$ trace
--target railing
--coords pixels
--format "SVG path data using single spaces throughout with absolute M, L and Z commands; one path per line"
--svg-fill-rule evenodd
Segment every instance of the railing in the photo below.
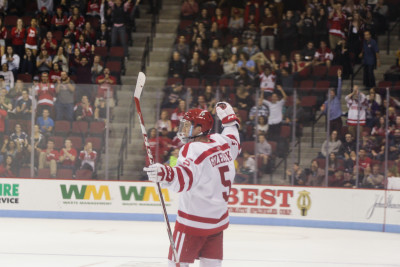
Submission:
M 120 177 L 123 176 L 124 167 L 124 163 L 125 159 L 127 159 L 128 138 L 128 128 L 127 126 L 124 130 L 124 134 L 123 135 L 119 152 L 118 161 L 117 176 L 117 180 L 120 180 Z
M 390 40 L 391 34 L 395 27 L 399 24 L 400 20 L 400 18 L 397 18 L 393 25 L 388 29 L 387 34 L 387 55 L 389 55 L 390 51 Z

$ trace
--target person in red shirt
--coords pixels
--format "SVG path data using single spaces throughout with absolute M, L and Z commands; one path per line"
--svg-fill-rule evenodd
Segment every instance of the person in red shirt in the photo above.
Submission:
M 24 54 L 24 44 L 26 31 L 24 27 L 23 28 L 23 23 L 22 19 L 18 19 L 17 21 L 17 25 L 11 29 L 11 42 L 15 52 L 19 55 L 19 56 L 21 59 Z
M 72 143 L 73 142 L 69 139 L 66 139 L 65 142 L 65 147 L 60 150 L 59 160 L 60 166 L 60 168 L 72 169 L 73 171 L 75 168 L 75 164 L 77 156 L 77 152 L 75 148 L 73 148 Z
M 13 172 L 13 158 L 11 155 L 7 155 L 7 156 L 3 164 L 0 165 L 0 177 L 16 177 Z
M 91 47 L 89 43 L 90 42 L 87 42 L 85 37 L 82 33 L 79 37 L 78 41 L 75 45 L 75 48 L 78 48 L 80 51 L 81 56 L 89 56 L 91 52 Z
M 50 140 L 48 140 L 46 149 L 41 151 L 40 153 L 39 160 L 39 169 L 48 168 L 50 168 L 50 174 L 52 178 L 56 178 L 57 168 L 57 162 L 59 159 L 59 153 L 58 151 L 54 149 L 54 141 Z
M 74 6 L 73 9 L 72 15 L 68 18 L 68 22 L 73 22 L 76 28 L 83 29 L 83 28 L 85 21 L 84 17 L 82 16 L 81 15 L 78 7 Z
M 57 51 L 57 41 L 54 37 L 53 39 L 53 35 L 51 31 L 48 31 L 46 34 L 46 38 L 43 38 L 41 44 L 41 49 L 44 50 L 44 49 L 47 50 L 48 54 L 49 55 L 53 57 L 56 55 Z
M 68 26 L 64 32 L 64 37 L 68 37 L 70 40 L 72 44 L 76 42 L 77 41 L 80 34 L 80 32 L 77 28 L 76 30 L 75 24 L 71 21 L 69 21 L 68 24 Z
M 96 84 L 99 84 L 95 101 L 95 105 L 99 105 L 99 99 L 102 98 L 106 99 L 109 98 L 109 105 L 111 109 L 115 106 L 113 88 L 117 83 L 117 81 L 116 77 L 112 76 L 110 72 L 109 68 L 105 68 L 103 72 L 103 75 L 99 75 L 96 79 Z M 110 93 L 109 97 L 107 97 L 107 93 L 108 89 Z
M 84 150 L 80 151 L 79 158 L 81 162 L 81 166 L 80 169 L 86 169 L 95 172 L 95 164 L 97 157 L 97 152 L 94 150 L 91 142 L 87 142 L 85 146 L 84 145 Z
M 53 66 L 53 67 L 49 74 L 50 80 L 53 83 L 57 83 L 60 79 L 61 81 L 61 70 L 58 63 L 54 63 Z
M 57 7 L 56 12 L 52 18 L 51 23 L 53 32 L 54 31 L 60 31 L 64 32 L 66 28 L 68 23 L 68 19 L 67 18 L 63 13 L 62 7 Z
M 27 48 L 31 49 L 34 56 L 36 56 L 38 48 L 38 37 L 37 20 L 34 18 L 32 18 L 30 27 L 27 28 L 26 32 L 27 36 L 26 37 L 25 48 Z
M 86 15 L 89 16 L 100 16 L 100 12 L 101 2 L 103 1 L 97 0 L 89 0 L 87 6 L 87 11 Z
M 42 114 L 43 109 L 49 109 L 52 116 L 50 117 L 54 118 L 53 105 L 54 107 L 54 98 L 56 95 L 55 87 L 54 84 L 49 81 L 49 75 L 47 72 L 43 72 L 41 76 L 42 81 L 35 86 L 34 89 L 36 93 L 38 102 L 37 103 L 38 105 L 37 110 L 38 114 Z
M 87 121 L 89 122 L 93 120 L 93 116 L 94 114 L 92 106 L 90 104 L 88 96 L 84 95 L 82 98 L 81 102 L 76 104 L 74 108 L 75 117 L 77 121 Z
M 227 31 L 226 30 L 228 26 L 228 17 L 223 14 L 221 9 L 220 8 L 216 8 L 215 12 L 215 16 L 212 17 L 212 22 L 217 22 L 218 26 L 219 29 L 225 31 Z

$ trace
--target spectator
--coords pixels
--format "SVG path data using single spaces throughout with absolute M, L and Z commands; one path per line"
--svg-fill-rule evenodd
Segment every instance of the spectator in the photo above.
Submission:
M 316 22 L 313 12 L 313 10 L 311 7 L 307 7 L 305 12 L 301 14 L 299 23 L 298 24 L 300 28 L 302 37 L 302 41 L 303 45 L 308 43 L 309 41 L 313 41 L 314 39 L 314 34 L 315 30 Z
M 181 60 L 179 52 L 175 51 L 174 51 L 172 55 L 172 59 L 169 64 L 169 71 L 168 73 L 169 77 L 178 77 L 182 78 L 184 74 L 185 66 L 184 62 Z
M 100 17 L 101 13 L 101 7 L 102 1 L 100 0 L 89 0 L 87 4 L 87 8 L 86 15 L 89 16 L 96 17 Z
M 180 35 L 178 41 L 174 46 L 173 50 L 179 53 L 180 57 L 180 60 L 185 63 L 188 60 L 189 56 L 189 46 L 186 42 L 186 39 L 184 35 Z
M 65 147 L 60 150 L 59 157 L 60 168 L 69 169 L 75 170 L 75 164 L 77 156 L 77 152 L 75 148 L 73 147 L 72 142 L 70 139 L 66 139 L 65 142 Z
M 34 75 L 37 73 L 36 62 L 36 58 L 33 54 L 31 50 L 32 49 L 26 49 L 25 54 L 22 59 L 21 64 L 20 73 Z
M 37 96 L 38 101 L 37 104 L 37 110 L 38 114 L 41 114 L 43 109 L 46 108 L 50 110 L 51 116 L 51 117 L 55 117 L 52 110 L 54 105 L 54 100 L 56 93 L 54 84 L 49 81 L 49 75 L 47 72 L 43 72 L 41 76 L 41 81 L 38 85 L 34 86 L 34 89 Z
M 380 63 L 379 50 L 377 42 L 373 39 L 371 37 L 371 32 L 369 31 L 365 31 L 364 34 L 363 50 L 362 51 L 359 55 L 360 58 L 363 58 L 364 72 L 364 83 L 363 83 L 368 89 L 375 86 L 375 81 L 374 70 L 376 67 L 380 67 Z
M 18 100 L 22 95 L 22 91 L 24 88 L 24 84 L 22 80 L 21 79 L 17 79 L 15 83 L 15 86 L 12 88 L 10 90 L 7 94 L 7 96 L 11 99 L 14 109 Z
M 355 188 L 355 177 L 350 169 L 345 169 L 343 173 L 343 178 L 342 183 L 338 186 L 342 187 L 349 188 Z
M 264 51 L 268 48 L 270 50 L 274 50 L 275 44 L 275 36 L 278 26 L 277 19 L 273 15 L 270 8 L 268 7 L 267 6 L 264 10 L 264 15 L 260 25 L 261 34 L 260 45 L 261 46 L 261 50 Z
M 209 82 L 217 81 L 223 73 L 222 65 L 222 61 L 219 57 L 218 59 L 218 54 L 214 52 L 210 52 L 210 56 L 203 67 L 202 72 L 201 71 L 203 79 Z
M 250 59 L 248 54 L 244 52 L 241 52 L 239 55 L 238 67 L 241 68 L 245 68 L 247 72 L 250 77 L 254 78 L 257 72 L 256 64 L 255 64 L 254 60 L 252 60 Z
M 329 99 L 324 102 L 320 109 L 324 114 L 327 114 L 327 109 L 329 109 L 329 126 L 330 132 L 335 131 L 336 131 L 341 134 L 342 122 L 342 118 L 341 120 L 342 112 L 341 105 L 342 83 L 342 72 L 339 68 L 337 72 L 338 78 L 338 85 L 336 93 L 334 89 L 335 88 L 330 88 L 328 94 L 329 92 Z M 329 105 L 328 103 L 329 100 Z
M 319 9 L 318 7 L 318 13 L 316 16 L 316 21 L 315 34 L 316 38 L 315 43 L 319 43 L 322 41 L 328 42 L 328 17 L 327 15 L 324 7 L 320 7 Z
M 195 25 L 197 25 L 198 26 L 200 31 L 201 31 L 200 26 L 201 23 L 203 27 L 205 31 L 205 29 L 209 29 L 211 24 L 211 18 L 209 16 L 208 12 L 206 8 L 202 8 L 199 15 L 195 20 Z
M 32 100 L 31 100 L 27 89 L 24 89 L 22 92 L 22 96 L 21 98 L 17 100 L 16 109 L 16 115 L 17 119 L 24 120 L 31 120 L 32 110 Z
M 37 153 L 35 155 L 35 166 L 38 166 L 38 159 L 41 151 L 46 148 L 47 140 L 47 139 L 40 131 L 39 125 L 36 124 L 34 127 L 34 131 L 33 135 L 34 141 L 34 148 Z
M 287 68 L 283 68 L 277 71 L 276 70 L 277 76 L 276 86 L 281 86 L 285 92 L 289 95 L 291 95 L 293 92 L 295 86 L 294 86 L 297 75 L 296 73 L 292 74 L 289 73 L 289 69 Z
M 90 56 L 90 54 L 94 52 L 94 44 L 92 47 L 90 44 L 86 39 L 84 35 L 82 34 L 81 34 L 78 39 L 78 41 L 75 45 L 75 48 L 77 48 L 80 50 L 80 54 L 82 57 L 85 56 Z
M 372 173 L 364 177 L 362 185 L 364 186 L 362 187 L 372 188 L 376 188 L 383 189 L 384 187 L 384 177 L 380 172 L 380 168 L 379 164 L 374 164 L 372 167 Z
M 306 118 L 306 114 L 304 109 L 301 105 L 300 106 L 301 102 L 300 98 L 296 98 L 293 104 L 286 108 L 283 119 L 284 123 L 291 125 L 293 125 L 293 119 L 294 107 L 296 104 L 296 113 L 295 117 L 296 125 L 296 135 L 297 137 L 301 136 L 302 125 Z
M 42 150 L 39 157 L 39 169 L 48 168 L 50 168 L 50 174 L 52 178 L 56 178 L 57 168 L 57 162 L 59 159 L 59 153 L 58 151 L 54 149 L 54 141 L 48 139 L 46 149 Z
M 373 9 L 373 15 L 376 19 L 377 23 L 377 29 L 379 34 L 384 34 L 388 27 L 387 15 L 389 10 L 388 5 L 387 6 L 384 2 L 384 0 L 378 0 L 374 8 Z
M 94 85 L 96 82 L 97 77 L 99 77 L 103 72 L 103 66 L 101 61 L 101 57 L 99 55 L 95 55 L 93 59 L 93 63 L 91 68 L 91 72 L 92 82 Z
M 5 63 L 3 64 L 2 65 L 2 71 L 0 71 L 0 75 L 3 76 L 4 80 L 4 85 L 9 88 L 8 89 L 7 91 L 9 91 L 9 89 L 14 87 L 14 77 L 13 72 L 8 69 L 8 65 L 9 64 Z
M 306 181 L 305 185 L 308 186 L 319 186 L 317 187 L 323 186 L 324 183 L 325 173 L 324 169 L 320 168 L 317 161 L 316 160 L 312 160 L 310 168 L 305 170 L 306 177 Z
M 236 97 L 235 95 L 236 100 L 236 104 L 238 109 L 241 110 L 245 110 L 249 111 L 252 106 L 254 105 L 253 102 L 252 96 L 246 88 L 242 85 L 241 85 L 237 87 L 236 92 Z M 246 118 L 241 118 L 246 121 L 248 119 Z
M 239 70 L 238 63 L 238 59 L 236 54 L 232 54 L 228 59 L 229 60 L 224 61 L 223 66 L 223 71 L 224 73 L 221 78 L 228 79 L 232 79 L 237 75 Z
M 178 130 L 179 125 L 180 121 L 183 117 L 186 111 L 186 102 L 183 100 L 179 100 L 178 103 L 178 105 L 171 115 L 171 121 L 173 129 L 173 132 L 177 132 Z
M 50 30 L 51 24 L 52 19 L 48 11 L 49 11 L 46 6 L 42 6 L 40 9 L 40 11 L 37 15 L 37 20 L 40 30 L 41 34 L 45 33 Z
M 228 17 L 223 14 L 222 9 L 217 7 L 215 10 L 215 14 L 212 18 L 211 20 L 212 22 L 216 22 L 218 26 L 218 28 L 224 32 L 227 30 L 228 26 Z
M 223 58 L 224 49 L 222 48 L 218 39 L 214 39 L 213 41 L 212 39 L 211 47 L 209 49 L 209 53 L 215 53 L 217 54 L 219 59 L 222 60 Z
M 52 18 L 51 23 L 53 32 L 54 31 L 59 31 L 64 32 L 67 26 L 68 22 L 66 15 L 64 15 L 63 11 L 61 6 L 60 6 L 56 8 L 56 11 Z
M 49 74 L 50 80 L 53 83 L 57 83 L 61 78 L 61 71 L 58 63 L 54 63 L 52 69 Z
M 349 52 L 353 54 L 354 55 L 358 55 L 361 53 L 363 34 L 364 28 L 363 19 L 357 11 L 356 10 L 353 14 L 352 12 L 352 18 L 349 24 L 349 27 L 347 31 L 347 38 L 349 46 Z M 360 63 L 360 59 L 359 61 L 356 56 L 353 63 Z
M 269 107 L 270 112 L 269 121 L 268 119 L 269 129 L 269 139 L 276 140 L 280 134 L 281 122 L 282 124 L 283 118 L 283 108 L 286 101 L 287 97 L 286 93 L 283 90 L 279 85 L 278 89 L 282 96 L 282 97 L 279 101 L 278 95 L 277 93 L 273 93 L 271 97 L 271 101 L 266 100 L 265 99 L 263 103 Z
M 73 6 L 72 9 L 72 13 L 70 17 L 68 18 L 68 22 L 73 22 L 76 28 L 82 30 L 85 22 L 85 18 L 80 14 L 80 11 L 78 7 L 77 6 Z
M 9 46 L 13 50 L 10 52 L 8 52 L 9 48 L 7 46 L 7 53 L 10 55 L 8 56 L 13 55 L 13 51 L 15 51 L 15 52 L 18 57 L 18 63 L 20 57 L 21 59 L 24 53 L 24 47 L 25 33 L 26 31 L 24 27 L 23 28 L 23 23 L 22 19 L 18 19 L 17 21 L 17 25 L 11 29 L 11 42 L 12 46 L 13 47 Z M 19 64 L 13 63 L 16 64 L 18 69 Z M 9 68 L 11 70 L 14 68 L 10 68 L 10 65 Z M 16 59 L 15 62 L 17 61 Z
M 325 41 L 321 41 L 320 43 L 320 47 L 316 52 L 314 56 L 313 65 L 316 66 L 321 65 L 325 65 L 329 68 L 333 59 L 333 54 L 331 50 L 327 47 Z M 337 43 L 334 43 L 336 44 L 332 47 L 335 48 Z
M 262 135 L 266 136 L 268 132 L 269 126 L 267 122 L 268 122 L 267 117 L 263 116 L 259 116 L 258 119 L 258 123 L 255 125 L 254 130 L 255 134 L 258 135 L 262 134 Z
M 342 170 L 344 166 L 342 166 L 342 162 L 338 159 L 336 155 L 338 153 L 332 153 L 334 152 L 330 153 L 329 152 L 328 165 L 328 174 L 329 176 L 334 175 L 335 172 L 339 170 Z
M 34 18 L 32 18 L 30 27 L 28 27 L 26 31 L 27 33 L 25 44 L 25 49 L 27 48 L 31 49 L 34 56 L 36 56 L 38 48 L 39 31 L 37 23 L 37 20 Z
M 50 55 L 48 55 L 48 53 L 46 49 L 43 49 L 39 54 L 39 55 L 36 60 L 36 66 L 39 73 L 40 74 L 44 72 L 49 73 L 52 67 L 52 59 Z
M 252 183 L 251 177 L 252 179 L 256 169 L 257 165 L 253 155 L 251 155 L 247 150 L 243 151 L 243 165 L 239 167 L 239 172 L 236 173 L 238 179 L 237 183 Z M 236 177 L 235 180 L 236 182 Z
M 79 65 L 77 65 L 77 69 L 76 82 L 83 85 L 90 84 L 92 83 L 92 74 L 91 69 L 93 62 L 93 55 L 89 56 L 82 56 L 81 60 Z M 89 89 L 88 89 L 84 91 L 87 94 Z M 92 50 L 94 51 L 94 46 Z
M 1 64 L 8 64 L 8 70 L 12 71 L 14 75 L 14 78 L 16 78 L 19 69 L 20 63 L 20 57 L 18 54 L 14 53 L 13 47 L 11 46 L 7 46 L 7 48 L 6 52 L 2 57 Z
M 279 28 L 281 39 L 282 48 L 281 49 L 282 53 L 288 56 L 291 52 L 297 48 L 297 43 L 298 31 L 297 27 L 296 20 L 294 17 L 293 12 L 292 10 L 287 10 L 286 15 L 284 15 Z
M 56 84 L 55 90 L 57 95 L 56 110 L 56 120 L 64 120 L 73 121 L 74 105 L 74 99 L 75 85 L 73 81 L 68 77 L 67 72 L 63 71 L 61 73 L 61 79 L 57 81 L 57 86 Z
M 242 16 L 240 10 L 236 8 L 232 8 L 232 15 L 230 19 L 229 20 L 228 28 L 231 35 L 236 36 L 240 36 L 244 26 L 244 21 Z
M 111 44 L 110 40 L 110 36 L 109 32 L 105 23 L 101 23 L 99 31 L 96 34 L 95 43 L 97 47 L 109 47 Z
M 250 58 L 260 52 L 260 51 L 259 47 L 255 44 L 254 45 L 254 40 L 252 38 L 248 38 L 247 40 L 246 38 L 246 46 L 245 44 L 242 48 L 242 53 L 246 53 L 248 56 Z
M 107 123 L 107 114 L 106 103 L 103 97 L 98 99 L 98 103 L 99 104 L 95 105 L 94 118 L 96 121 L 102 121 L 106 123 Z M 107 125 L 106 126 L 107 128 Z
M 148 137 L 149 137 L 148 141 L 150 149 L 154 158 L 155 163 L 156 162 L 161 163 L 165 161 L 164 158 L 167 156 L 168 152 L 168 148 L 167 146 L 162 140 L 158 134 L 157 130 L 155 128 L 151 128 L 149 131 Z
M 87 121 L 89 122 L 93 120 L 93 110 L 88 99 L 88 96 L 84 95 L 83 95 L 80 103 L 77 103 L 74 108 L 74 114 L 77 121 Z
M 187 20 L 192 20 L 196 17 L 197 13 L 198 15 L 199 7 L 196 1 L 194 0 L 184 0 L 181 7 L 181 18 Z
M 256 25 L 253 23 L 249 23 L 248 25 L 243 32 L 241 38 L 242 36 L 242 40 L 248 40 L 249 38 L 253 40 L 253 43 L 258 43 L 259 39 L 259 34 L 257 30 Z
M 200 78 L 200 71 L 205 63 L 203 59 L 201 59 L 199 52 L 193 52 L 192 57 L 188 62 L 186 74 L 187 74 L 186 77 L 193 78 Z
M 57 50 L 57 53 L 53 59 L 53 65 L 57 63 L 61 68 L 61 72 L 62 71 L 68 72 L 69 68 L 68 63 L 68 58 L 65 56 L 64 49 L 61 45 Z
M 263 98 L 259 97 L 257 102 L 257 106 L 253 106 L 250 110 L 249 115 L 249 119 L 252 123 L 256 124 L 255 120 L 257 116 L 258 118 L 263 117 L 267 120 L 269 116 L 269 110 L 268 106 L 263 104 Z
M 80 32 L 77 28 L 76 30 L 75 24 L 71 21 L 69 22 L 68 23 L 68 27 L 65 29 L 64 34 L 64 38 L 65 38 L 69 39 L 72 44 L 73 44 L 77 41 L 80 34 Z
M 111 46 L 117 46 L 117 40 L 118 36 L 121 43 L 124 49 L 124 53 L 126 60 L 128 57 L 128 48 L 125 36 L 126 34 L 126 28 L 125 26 L 128 15 L 127 13 L 130 2 L 131 1 L 128 1 L 124 4 L 122 4 L 122 0 L 116 0 L 112 8 L 112 14 L 111 14 L 113 26 L 111 32 Z
M 85 24 L 84 28 L 82 32 L 82 36 L 84 36 L 84 38 L 89 44 L 93 45 L 95 40 L 96 34 L 89 21 L 88 20 Z
M 48 31 L 46 34 L 46 38 L 43 38 L 41 44 L 41 50 L 46 50 L 48 55 L 49 55 L 52 57 L 54 57 L 57 53 L 57 41 L 54 37 L 53 39 L 53 35 L 51 31 Z
M 112 114 L 112 110 L 115 106 L 114 95 L 114 87 L 117 83 L 117 78 L 111 75 L 110 76 L 110 72 L 109 68 L 105 68 L 103 72 L 103 75 L 98 76 L 96 80 L 96 84 L 98 84 L 97 94 L 95 98 L 95 105 L 99 104 L 98 103 L 99 98 L 101 98 L 106 99 L 109 103 L 109 107 L 111 108 L 111 112 Z M 90 89 L 90 86 L 86 88 Z
M 5 27 L 4 22 L 4 18 L 0 17 L 0 56 L 4 56 L 3 55 L 5 52 L 6 41 L 8 34 L 7 28 Z
M 15 177 L 17 176 L 13 173 L 17 173 L 15 171 L 14 161 L 12 156 L 6 156 L 6 158 L 2 164 L 0 166 L 0 177 Z
M 351 152 L 356 150 L 356 144 L 351 134 L 349 133 L 348 132 L 345 136 L 345 138 L 344 142 L 340 146 L 338 155 L 346 160 L 348 160 L 350 157 Z
M 272 152 L 271 145 L 268 143 L 266 138 L 265 135 L 260 134 L 259 136 L 258 134 L 258 138 L 257 147 L 256 145 L 257 150 L 256 152 L 258 156 L 262 159 L 263 167 L 262 169 L 264 173 L 265 172 L 267 171 L 268 166 Z
M 230 58 L 232 54 L 239 56 L 239 55 L 241 51 L 241 47 L 239 38 L 234 36 L 229 44 L 225 46 L 224 53 L 224 59 L 226 59 Z
M 156 128 L 160 133 L 163 128 L 167 128 L 168 132 L 171 132 L 172 130 L 172 124 L 170 118 L 169 120 L 169 115 L 168 111 L 164 110 L 162 111 L 161 112 L 160 118 L 156 123 L 155 129 Z
M 346 21 L 346 16 L 342 11 L 342 5 L 339 3 L 337 3 L 332 6 L 333 8 L 332 10 L 329 14 L 329 40 L 330 48 L 334 48 L 340 39 L 341 39 L 345 38 L 344 29 Z
M 316 49 L 315 49 L 313 41 L 308 41 L 306 44 L 305 48 L 301 51 L 301 56 L 306 62 L 310 62 L 313 61 L 315 53 L 316 53 Z
M 167 164 L 171 167 L 173 167 L 177 165 L 177 161 L 179 154 L 179 150 L 181 149 L 177 148 L 174 148 L 172 151 L 168 161 L 167 160 Z
M 338 153 L 342 143 L 341 142 L 338 138 L 338 133 L 335 129 L 334 131 L 332 131 L 330 136 L 330 140 L 325 140 L 322 145 L 321 150 L 321 154 L 324 158 L 325 157 L 329 154 L 334 153 Z
M 349 78 L 350 74 L 354 73 L 353 72 L 351 58 L 348 48 L 347 43 L 345 39 L 343 39 L 339 41 L 334 50 L 334 57 L 332 64 L 335 65 L 340 65 L 343 71 L 343 78 L 345 79 Z
M 386 122 L 385 117 L 381 116 L 381 118 L 380 116 L 377 123 L 372 129 L 371 134 L 372 136 L 381 137 L 377 140 L 383 140 L 381 139 L 385 138 L 386 130 Z
M 75 47 L 72 54 L 69 54 L 69 60 L 68 58 L 69 63 L 69 67 L 70 73 L 71 75 L 75 75 L 77 74 L 77 70 L 80 64 L 82 57 L 82 56 L 79 49 Z
M 294 55 L 294 59 L 291 64 L 292 66 L 292 73 L 298 73 L 302 71 L 306 68 L 311 65 L 311 62 L 303 61 L 300 53 L 295 53 Z
M 367 156 L 365 148 L 361 147 L 363 148 L 360 148 L 358 153 L 359 155 L 359 169 L 360 171 L 364 171 L 366 169 L 371 167 L 371 165 L 372 161 L 370 157 Z
M 363 93 L 359 92 L 358 86 L 357 85 L 353 87 L 353 92 L 346 96 L 345 99 L 348 108 L 349 108 L 348 112 L 348 116 L 347 123 L 349 127 L 348 126 L 348 131 L 353 135 L 351 136 L 356 136 L 356 130 L 357 124 L 359 124 L 361 128 L 366 124 L 366 116 L 367 102 L 366 97 Z
M 328 181 L 328 186 L 331 187 L 340 187 L 343 182 L 343 172 L 340 170 L 336 170 L 333 174 L 329 176 Z
M 304 186 L 306 182 L 306 176 L 304 170 L 298 165 L 300 164 L 296 162 L 295 164 L 294 162 L 292 169 L 288 169 L 286 172 L 286 175 L 289 176 L 292 181 L 294 185 Z
M 51 136 L 54 126 L 54 122 L 49 116 L 50 113 L 49 113 L 48 109 L 43 109 L 42 114 L 42 116 L 37 118 L 37 125 L 39 126 L 41 133 L 47 137 Z

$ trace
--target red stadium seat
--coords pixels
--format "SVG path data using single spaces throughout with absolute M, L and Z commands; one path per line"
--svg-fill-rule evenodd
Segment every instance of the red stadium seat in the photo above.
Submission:
M 327 70 L 328 70 L 326 66 L 314 66 L 313 69 L 313 75 L 314 80 L 324 80 L 326 78 Z
M 77 170 L 75 175 L 76 177 L 76 179 L 92 179 L 92 174 L 93 174 L 91 170 L 81 169 L 82 170 Z
M 98 55 L 101 56 L 104 60 L 107 56 L 108 52 L 107 47 L 100 47 L 96 46 L 95 49 L 95 55 Z
M 48 139 L 54 142 L 54 148 L 57 150 L 59 150 L 64 147 L 64 137 L 60 136 L 52 136 Z
M 249 154 L 254 155 L 255 155 L 255 141 L 245 141 L 241 143 L 242 151 L 247 151 Z
M 91 136 L 97 136 L 102 137 L 104 135 L 105 131 L 105 122 L 101 121 L 94 121 L 90 123 L 89 134 Z
M 31 83 L 32 81 L 32 75 L 30 74 L 25 73 L 21 73 L 17 75 L 17 79 L 23 80 L 22 81 L 22 82 L 27 83 Z
M 312 80 L 305 80 L 300 82 L 298 90 L 302 93 L 309 93 L 313 90 L 314 86 L 314 81 Z
M 186 78 L 184 81 L 184 86 L 187 87 L 191 87 L 191 88 L 195 87 L 199 87 L 200 83 L 200 80 L 197 78 Z
M 50 171 L 50 169 L 38 169 L 37 177 L 40 178 L 51 178 Z
M 83 147 L 83 145 L 82 138 L 78 136 L 70 136 L 67 138 L 65 138 L 71 140 L 72 145 L 73 149 L 74 147 L 77 151 L 78 154 L 79 152 Z
M 54 132 L 55 135 L 62 136 L 67 136 L 70 131 L 71 125 L 72 124 L 68 121 L 63 120 L 59 121 L 55 121 Z
M 88 122 L 84 121 L 74 121 L 72 124 L 71 131 L 71 135 L 75 135 L 84 136 L 87 134 L 89 127 L 89 126 Z
M 182 83 L 182 79 L 180 78 L 175 77 L 171 77 L 167 79 L 166 84 L 168 86 L 178 83 Z
M 56 178 L 61 179 L 72 179 L 73 177 L 73 170 L 69 169 L 58 169 L 57 172 Z
M 102 142 L 101 138 L 97 137 L 88 137 L 85 139 L 85 143 L 91 142 L 92 143 L 92 147 L 97 153 L 101 153 L 102 149 Z

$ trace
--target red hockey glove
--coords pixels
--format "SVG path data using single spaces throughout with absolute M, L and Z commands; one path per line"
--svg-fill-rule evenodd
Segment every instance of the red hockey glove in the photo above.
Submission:
M 154 163 L 156 164 L 153 164 L 143 168 L 143 171 L 147 172 L 148 177 L 150 181 L 158 183 L 159 182 L 164 182 L 162 181 L 170 182 L 172 181 L 174 177 L 174 173 L 172 168 L 169 166 L 164 165 L 159 163 Z
M 240 121 L 237 117 L 232 107 L 229 103 L 225 102 L 218 102 L 216 105 L 216 109 L 217 115 L 222 122 L 222 124 L 224 127 L 229 126 L 231 126 L 239 123 Z

